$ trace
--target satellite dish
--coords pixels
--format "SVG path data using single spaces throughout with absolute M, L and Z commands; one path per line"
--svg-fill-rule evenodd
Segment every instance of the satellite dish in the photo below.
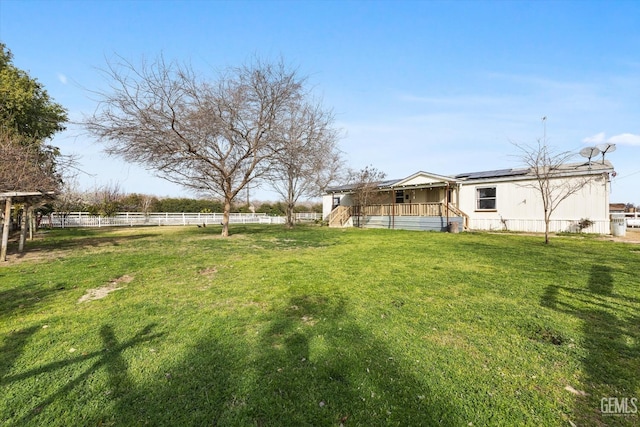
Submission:
M 579 153 L 583 157 L 591 159 L 592 158 L 600 153 L 600 149 L 596 147 L 587 147 L 582 149 Z
M 602 162 L 604 165 L 605 155 L 607 153 L 614 152 L 616 149 L 616 144 L 607 143 L 605 144 L 600 144 L 595 147 L 601 151 L 602 155 Z
M 588 162 L 589 168 L 591 165 L 591 159 L 595 156 L 596 156 L 600 153 L 600 149 L 596 147 L 586 147 L 581 150 L 580 150 L 579 154 L 583 157 L 588 158 Z

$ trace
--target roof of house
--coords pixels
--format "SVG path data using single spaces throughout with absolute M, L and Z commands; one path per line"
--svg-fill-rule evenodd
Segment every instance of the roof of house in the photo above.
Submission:
M 349 191 L 354 189 L 359 184 L 351 183 L 353 184 L 348 184 L 337 186 L 333 186 L 326 189 L 326 192 L 336 192 Z M 372 185 L 378 188 L 382 188 L 389 187 L 398 182 L 402 179 L 394 179 L 392 180 L 387 180 L 375 182 L 371 183 Z
M 483 180 L 488 181 L 494 180 L 507 181 L 511 179 L 530 179 L 533 175 L 531 168 L 515 168 L 464 173 L 451 176 L 440 175 L 422 171 L 417 172 L 405 178 L 381 181 L 372 184 L 380 189 L 397 187 L 402 188 L 405 183 L 410 183 L 413 178 L 420 177 L 424 177 L 437 178 L 442 184 L 453 182 L 458 183 L 462 183 L 470 181 L 479 181 Z M 570 163 L 564 164 L 557 168 L 558 176 L 590 175 L 613 171 L 613 166 L 608 160 L 600 161 Z M 348 185 L 334 186 L 326 189 L 326 193 L 338 193 L 353 190 L 358 184 L 346 184 Z
M 531 168 L 518 168 L 516 169 L 504 169 L 488 171 L 466 173 L 455 175 L 455 179 L 466 180 L 497 178 L 501 178 L 516 177 L 528 175 L 533 175 Z M 558 174 L 573 174 L 576 172 L 580 172 L 586 174 L 598 173 L 608 171 L 613 169 L 612 165 L 609 161 L 599 162 L 583 162 L 563 164 L 557 168 Z
M 626 206 L 628 206 L 624 203 L 610 203 L 609 206 L 610 211 L 620 211 L 624 212 L 626 210 Z

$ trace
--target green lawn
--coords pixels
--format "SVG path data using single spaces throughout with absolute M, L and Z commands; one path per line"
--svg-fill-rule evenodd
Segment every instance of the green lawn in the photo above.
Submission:
M 235 226 L 229 239 L 218 238 L 219 228 L 172 227 L 53 231 L 28 246 L 29 256 L 0 266 L 0 424 L 8 426 L 162 426 L 304 426 L 431 426 L 531 425 L 536 426 L 640 425 L 640 414 L 602 415 L 600 399 L 612 397 L 620 401 L 640 398 L 640 246 L 574 237 L 557 237 L 546 247 L 541 237 L 467 233 L 458 234 L 309 227 L 288 230 L 275 226 Z M 88 290 L 104 287 L 120 288 L 101 299 L 77 302 Z

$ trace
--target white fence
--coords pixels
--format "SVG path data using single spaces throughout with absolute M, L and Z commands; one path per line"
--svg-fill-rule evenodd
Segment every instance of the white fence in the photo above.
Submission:
M 141 226 L 182 225 L 221 225 L 223 213 L 146 213 L 130 212 L 118 213 L 112 217 L 93 216 L 86 212 L 72 212 L 67 214 L 55 213 L 42 219 L 40 226 L 45 227 L 63 228 L 72 227 Z M 286 221 L 285 217 L 277 216 L 269 216 L 263 213 L 231 213 L 229 219 L 230 224 L 284 224 Z M 296 221 L 312 221 L 320 218 L 322 214 L 308 213 L 300 213 L 296 215 Z
M 525 232 L 542 233 L 545 231 L 545 224 L 544 220 L 519 219 L 505 219 L 504 223 L 498 219 L 471 219 L 469 225 L 472 230 L 498 230 Z M 568 232 L 575 233 L 579 232 L 578 221 L 574 220 L 558 219 L 552 219 L 549 226 L 551 232 Z M 610 220 L 596 220 L 592 225 L 582 231 L 586 233 L 605 234 L 610 234 Z

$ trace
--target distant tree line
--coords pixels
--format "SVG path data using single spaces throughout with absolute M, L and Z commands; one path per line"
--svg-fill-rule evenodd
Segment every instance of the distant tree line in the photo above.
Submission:
M 43 208 L 41 213 L 45 214 L 55 211 L 60 213 L 79 212 L 88 212 L 92 215 L 99 216 L 112 216 L 119 212 L 146 212 L 179 213 L 183 212 L 192 213 L 224 213 L 224 203 L 220 200 L 200 198 L 160 197 L 135 193 L 123 194 L 117 185 L 107 185 L 93 190 L 83 192 L 67 189 L 51 204 Z M 251 206 L 244 203 L 238 203 L 231 206 L 231 213 L 263 213 L 276 216 L 284 216 L 287 212 L 287 205 L 282 202 L 254 202 Z M 294 208 L 294 212 L 322 212 L 322 205 L 318 203 L 298 203 Z

